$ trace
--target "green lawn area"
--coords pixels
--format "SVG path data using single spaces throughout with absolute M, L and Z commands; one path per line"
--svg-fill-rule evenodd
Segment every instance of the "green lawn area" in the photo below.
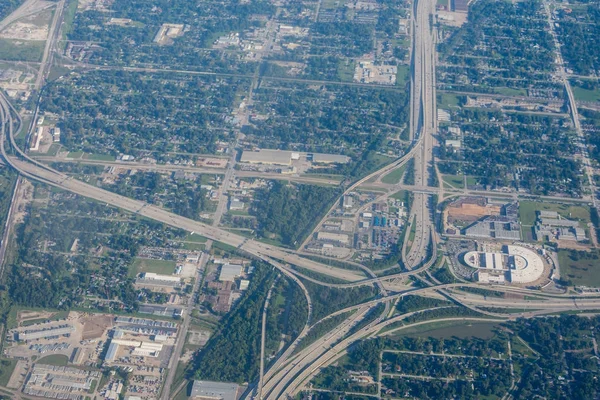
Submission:
M 51 156 L 56 156 L 61 147 L 59 143 L 53 143 L 50 147 L 46 155 Z
M 322 0 L 321 8 L 325 10 L 338 8 L 343 6 L 344 4 L 344 2 L 343 1 L 335 0 Z
M 115 157 L 111 155 L 103 154 L 85 154 L 83 157 L 84 159 L 100 161 L 115 161 Z
M 184 241 L 189 242 L 201 243 L 205 243 L 207 240 L 206 238 L 198 234 L 194 233 L 189 233 L 191 234 L 188 234 L 184 240 Z
M 27 135 L 28 128 L 31 122 L 31 117 L 23 117 L 22 120 L 22 124 L 21 128 L 15 136 L 15 139 L 25 139 L 26 133 Z
M 590 222 L 590 209 L 586 206 L 580 206 L 552 203 L 546 203 L 530 201 L 521 201 L 519 204 L 519 215 L 522 225 L 532 226 L 535 224 L 536 216 L 536 211 L 540 210 L 551 211 L 556 211 L 562 216 L 569 219 L 579 220 L 585 223 Z
M 408 82 L 410 75 L 410 67 L 406 65 L 398 65 L 397 67 L 397 71 L 396 84 L 399 85 L 404 85 Z
M 42 56 L 45 44 L 45 41 L 20 41 L 8 39 L 0 39 L 0 59 L 11 61 L 39 62 Z
M 0 359 L 0 386 L 6 387 L 9 381 L 17 362 L 17 360 L 9 359 Z
M 176 266 L 176 262 L 171 260 L 160 260 L 141 258 L 136 258 L 131 267 L 130 268 L 129 275 L 133 277 L 139 273 L 144 272 L 149 272 L 153 273 L 171 275 L 174 271 Z
M 189 384 L 184 386 L 173 398 L 175 400 L 187 400 L 188 398 L 188 393 L 191 393 L 191 387 L 193 383 L 191 382 L 189 382 Z
M 489 339 L 494 336 L 494 330 L 498 328 L 498 323 L 488 322 L 478 322 L 466 323 L 462 323 L 450 324 L 446 326 L 442 325 L 434 328 L 430 325 L 425 325 L 424 330 L 417 334 L 405 333 L 406 336 L 415 337 L 431 337 L 439 339 L 450 338 L 464 338 L 475 337 L 485 339 Z
M 338 77 L 341 81 L 348 82 L 352 82 L 354 76 L 355 64 L 352 60 L 346 59 L 348 60 L 339 60 L 338 64 L 337 73 Z
M 41 311 L 52 312 L 55 314 L 51 317 L 48 318 L 29 320 L 33 322 L 25 322 L 22 326 L 26 326 L 30 325 L 47 320 L 57 320 L 64 319 L 68 315 L 68 311 L 62 310 L 56 310 L 47 308 L 43 308 L 22 306 L 12 305 L 7 316 L 7 322 L 6 320 L 7 329 L 13 329 L 17 327 L 18 320 L 17 318 L 19 311 Z
M 172 387 L 175 389 L 178 387 L 185 378 L 187 363 L 183 362 L 179 362 L 177 366 L 173 383 Z M 173 398 L 171 397 L 177 393 L 170 393 L 170 398 Z M 184 392 L 187 393 L 185 389 L 188 385 L 184 385 Z
M 505 87 L 495 87 L 491 89 L 494 91 L 492 92 L 508 96 L 525 96 L 528 94 L 527 93 L 526 89 L 517 89 Z
M 37 361 L 37 363 L 42 364 L 44 364 L 56 366 L 66 366 L 68 363 L 68 357 L 64 355 L 58 354 L 52 354 L 54 355 L 49 355 L 42 358 Z
M 403 201 L 407 198 L 406 197 L 407 191 L 403 190 L 401 190 L 394 194 L 389 197 Z
M 69 152 L 67 156 L 67 158 L 75 159 L 79 159 L 83 157 L 84 155 L 85 154 L 81 151 L 76 151 L 78 152 Z
M 573 85 L 572 88 L 574 96 L 578 100 L 592 102 L 596 102 L 600 101 L 600 90 L 591 90 L 585 89 L 581 87 Z
M 464 183 L 463 176 L 461 175 L 443 175 L 442 179 L 444 183 L 451 186 L 455 188 L 462 189 L 464 188 Z
M 438 106 L 442 108 L 455 108 L 459 107 L 459 100 L 457 95 L 446 93 L 440 93 L 438 96 Z
M 205 247 L 205 245 L 201 243 L 193 243 L 185 242 L 183 243 L 183 247 L 185 250 L 196 251 L 203 251 Z
M 411 229 L 410 229 L 408 241 L 412 243 L 414 241 L 416 234 L 416 225 L 417 227 L 416 220 L 416 216 L 411 222 Z
M 596 250 L 588 252 L 561 249 L 558 254 L 560 271 L 562 279 L 571 281 L 575 285 L 579 285 L 596 287 L 600 287 L 600 251 Z
M 472 186 L 477 185 L 478 181 L 477 177 L 473 176 L 467 176 L 466 179 L 467 186 Z
M 381 181 L 384 183 L 389 184 L 395 184 L 399 183 L 406 169 L 407 164 L 405 164 L 400 167 L 396 169 L 393 170 L 384 176 Z

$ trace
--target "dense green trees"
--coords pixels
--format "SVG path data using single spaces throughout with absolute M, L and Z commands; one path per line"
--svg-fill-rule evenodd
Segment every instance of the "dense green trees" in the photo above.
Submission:
M 0 20 L 2 20 L 18 7 L 25 1 L 23 0 L 3 0 L 0 4 Z
M 279 181 L 272 181 L 269 188 L 260 189 L 255 192 L 255 199 L 249 212 L 257 218 L 259 224 L 258 231 L 260 235 L 266 238 L 275 238 L 279 240 L 285 245 L 292 247 L 296 247 L 312 229 L 313 225 L 320 219 L 340 193 L 337 188 L 301 184 L 297 185 L 287 185 Z
M 362 286 L 342 289 L 333 287 L 328 287 L 316 284 L 312 282 L 302 280 L 307 289 L 312 300 L 313 312 L 313 322 L 318 320 L 335 311 L 372 299 L 378 293 L 374 286 Z
M 260 347 L 262 312 L 266 296 L 275 276 L 273 269 L 265 264 L 256 264 L 249 289 L 235 307 L 221 322 L 218 331 L 214 334 L 206 345 L 196 356 L 193 362 L 194 377 L 200 379 L 235 382 L 241 383 L 250 382 L 257 377 L 260 359 Z

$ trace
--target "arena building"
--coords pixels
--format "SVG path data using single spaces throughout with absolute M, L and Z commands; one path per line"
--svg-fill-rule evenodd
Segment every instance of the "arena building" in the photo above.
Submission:
M 468 266 L 478 269 L 478 280 L 485 283 L 492 282 L 502 283 L 506 279 L 511 282 L 524 284 L 533 282 L 539 279 L 542 275 L 544 271 L 544 264 L 542 258 L 533 250 L 520 246 L 508 245 L 502 247 L 502 252 L 490 252 L 470 251 L 464 255 L 464 261 Z

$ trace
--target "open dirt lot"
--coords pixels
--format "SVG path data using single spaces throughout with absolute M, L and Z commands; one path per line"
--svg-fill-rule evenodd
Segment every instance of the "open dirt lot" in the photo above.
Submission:
M 91 315 L 81 319 L 81 323 L 83 324 L 82 340 L 87 340 L 94 339 L 102 337 L 105 331 L 113 326 L 114 317 L 109 315 Z
M 484 216 L 491 215 L 500 215 L 500 206 L 482 206 L 474 204 L 462 204 L 462 207 L 448 207 L 448 216 L 456 219 L 465 220 L 476 220 Z
M 27 40 L 46 40 L 48 36 L 52 13 L 49 9 L 36 14 L 30 15 L 12 23 L 0 32 L 0 38 L 8 39 Z

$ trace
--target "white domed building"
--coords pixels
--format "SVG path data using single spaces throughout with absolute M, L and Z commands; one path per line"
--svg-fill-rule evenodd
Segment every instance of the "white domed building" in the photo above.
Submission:
M 502 252 L 487 252 L 473 251 L 467 252 L 464 256 L 464 260 L 465 264 L 473 268 L 478 269 L 477 275 L 480 282 L 487 283 L 503 283 L 507 281 L 514 283 L 525 284 L 534 282 L 541 278 L 544 272 L 544 263 L 542 258 L 533 250 L 525 247 L 513 245 L 503 246 Z

